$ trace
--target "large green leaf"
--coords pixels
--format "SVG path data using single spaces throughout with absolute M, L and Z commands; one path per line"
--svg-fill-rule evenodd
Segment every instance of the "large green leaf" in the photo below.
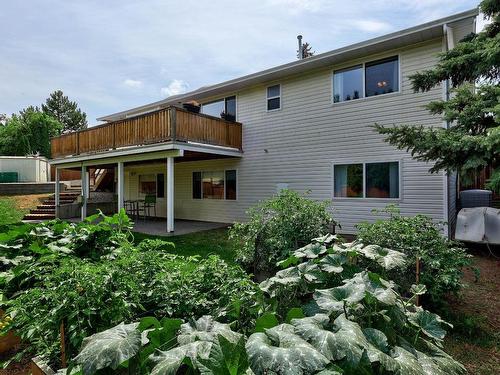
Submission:
M 441 340 L 446 336 L 446 331 L 442 328 L 442 324 L 450 325 L 444 321 L 437 315 L 428 311 L 424 310 L 420 308 L 415 312 L 409 312 L 408 317 L 409 321 L 415 326 L 419 328 L 424 334 L 433 339 L 437 340 Z
M 267 329 L 277 326 L 279 323 L 278 319 L 277 319 L 275 314 L 271 313 L 266 313 L 256 319 L 254 332 L 263 332 Z
M 216 342 L 213 343 L 208 358 L 196 358 L 195 362 L 200 373 L 204 375 L 236 375 L 245 374 L 248 368 L 248 360 L 245 348 L 245 339 L 242 335 L 236 343 L 231 342 L 221 335 L 219 335 Z
M 212 346 L 212 342 L 206 341 L 195 341 L 175 348 L 167 351 L 159 351 L 151 356 L 149 357 L 154 366 L 151 373 L 153 375 L 175 375 L 184 362 L 193 363 L 198 359 L 208 359 Z
M 251 369 L 256 375 L 274 373 L 292 375 L 313 374 L 322 370 L 329 364 L 329 360 L 310 344 L 296 334 L 293 326 L 288 324 L 282 324 L 282 325 L 272 328 L 263 333 L 255 333 L 250 336 L 247 342 L 246 347 Z
M 214 320 L 213 316 L 203 316 L 197 320 L 182 324 L 177 339 L 179 345 L 183 345 L 199 341 L 215 342 L 218 335 L 222 335 L 228 340 L 234 343 L 238 342 L 242 335 L 231 330 L 230 325 L 220 323 Z
M 386 270 L 391 270 L 397 268 L 403 268 L 406 264 L 406 255 L 400 252 L 375 245 L 369 245 L 364 247 L 359 248 L 359 252 L 369 259 L 375 261 Z
M 363 284 L 354 284 L 350 284 L 328 289 L 320 289 L 316 290 L 313 296 L 316 303 L 320 309 L 329 313 L 330 314 L 334 312 L 338 313 L 344 311 L 344 306 L 349 307 L 358 303 L 365 297 L 365 289 Z
M 347 257 L 343 254 L 329 254 L 320 260 L 319 267 L 324 271 L 328 273 L 340 273 L 344 270 L 343 266 L 347 261 Z
M 308 259 L 312 259 L 317 258 L 321 255 L 326 253 L 327 249 L 323 244 L 319 243 L 311 243 L 295 251 L 293 254 L 296 258 L 303 259 L 303 258 Z
M 122 363 L 136 355 L 139 351 L 141 347 L 141 334 L 137 328 L 139 323 L 125 324 L 122 323 L 112 328 L 107 330 L 93 335 L 84 339 L 81 351 L 75 359 L 76 363 L 80 364 L 84 375 L 90 375 L 101 369 L 108 367 L 115 369 Z

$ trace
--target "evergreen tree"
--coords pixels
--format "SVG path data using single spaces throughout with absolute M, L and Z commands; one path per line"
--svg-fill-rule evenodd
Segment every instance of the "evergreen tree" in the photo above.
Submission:
M 63 94 L 62 90 L 56 90 L 47 99 L 45 104 L 42 104 L 42 111 L 47 114 L 53 117 L 63 125 L 62 129 L 62 133 L 67 133 L 87 128 L 87 123 L 86 114 L 79 109 L 77 103 L 69 100 L 69 98 Z
M 451 99 L 432 102 L 426 107 L 432 113 L 441 115 L 449 124 L 448 128 L 430 128 L 422 126 L 404 125 L 394 127 L 374 126 L 378 132 L 386 136 L 386 141 L 400 149 L 411 151 L 413 157 L 419 160 L 435 163 L 430 171 L 435 172 L 442 170 L 450 172 L 457 171 L 465 181 L 488 165 L 494 168 L 488 187 L 500 193 L 500 9 L 500 0 L 483 0 L 480 5 L 480 9 L 491 21 L 482 32 L 467 36 L 452 49 L 440 55 L 440 60 L 435 68 L 415 74 L 410 77 L 415 92 L 427 91 L 446 80 L 450 81 L 452 95 Z

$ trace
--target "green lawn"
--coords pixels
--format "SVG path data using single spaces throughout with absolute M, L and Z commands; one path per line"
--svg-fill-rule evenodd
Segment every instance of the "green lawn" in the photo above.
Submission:
M 19 209 L 17 203 L 15 199 L 11 197 L 0 197 L 0 225 L 12 224 L 19 222 L 23 217 L 26 210 Z
M 156 236 L 135 232 L 134 233 L 134 242 L 137 244 L 146 238 L 153 239 L 159 239 L 174 243 L 175 247 L 170 252 L 177 255 L 190 256 L 199 255 L 203 257 L 206 257 L 211 254 L 216 254 L 229 263 L 234 263 L 235 259 L 235 253 L 228 239 L 228 232 L 226 228 L 221 228 L 183 235 L 168 237 Z

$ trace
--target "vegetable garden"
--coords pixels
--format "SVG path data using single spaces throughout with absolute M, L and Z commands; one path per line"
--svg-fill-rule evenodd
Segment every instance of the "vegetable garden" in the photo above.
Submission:
M 231 236 L 242 266 L 231 264 L 214 255 L 202 258 L 168 254 L 173 244 L 157 239 L 145 239 L 135 245 L 129 218 L 122 212 L 111 217 L 97 214 L 78 224 L 55 220 L 39 224 L 16 224 L 3 227 L 0 234 L 2 307 L 5 312 L 0 333 L 16 332 L 25 346 L 10 359 L 36 355 L 62 374 L 440 374 L 463 374 L 466 369 L 443 350 L 442 342 L 450 325 L 430 310 L 444 293 L 444 283 L 453 291 L 460 290 L 460 268 L 469 264 L 469 258 L 459 245 L 442 238 L 433 224 L 424 218 L 404 219 L 395 214 L 391 218 L 362 226 L 361 240 L 346 244 L 339 236 L 326 233 L 331 220 L 326 204 L 313 202 L 293 192 L 285 191 L 254 211 L 248 225 L 236 225 Z M 428 287 L 414 282 L 414 263 L 417 256 L 423 259 L 421 280 L 428 282 L 440 267 L 448 276 Z M 270 275 L 258 284 L 252 274 L 262 264 Z M 445 254 L 455 260 L 438 265 L 430 263 L 425 256 L 437 259 Z M 428 288 L 430 298 L 424 299 L 425 307 L 417 306 L 416 300 L 426 294 Z M 387 228 L 391 228 L 389 237 L 401 240 L 388 244 Z

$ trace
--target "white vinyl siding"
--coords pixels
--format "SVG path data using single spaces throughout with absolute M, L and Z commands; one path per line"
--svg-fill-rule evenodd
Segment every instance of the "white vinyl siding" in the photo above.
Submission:
M 285 182 L 288 188 L 302 192 L 310 191 L 309 197 L 318 200 L 327 200 L 331 202 L 333 216 L 342 224 L 342 233 L 355 233 L 355 225 L 362 221 L 374 219 L 372 209 L 382 209 L 395 199 L 332 199 L 333 183 L 333 162 L 351 163 L 377 161 L 400 161 L 400 197 L 397 203 L 400 207 L 403 215 L 425 214 L 443 221 L 443 178 L 441 174 L 428 174 L 429 165 L 413 160 L 410 154 L 397 149 L 383 141 L 383 137 L 371 128 L 376 123 L 389 126 L 396 124 L 411 124 L 431 126 L 441 126 L 443 121 L 437 116 L 431 115 L 424 107 L 429 101 L 441 99 L 442 89 L 437 87 L 425 93 L 414 93 L 409 79 L 410 75 L 433 66 L 437 60 L 437 54 L 441 52 L 442 38 L 430 42 L 352 61 L 345 61 L 335 66 L 280 80 L 280 101 L 288 104 L 279 111 L 267 111 L 262 99 L 267 97 L 267 85 L 249 88 L 238 92 L 238 119 L 243 125 L 243 157 L 237 158 L 175 163 L 175 217 L 181 219 L 201 220 L 232 223 L 246 219 L 246 211 L 253 205 L 275 194 L 279 185 Z M 332 71 L 361 63 L 395 55 L 399 55 L 400 65 L 399 92 L 351 101 L 332 104 Z M 222 170 L 237 169 L 238 200 L 206 200 L 192 199 L 192 172 L 204 170 Z

